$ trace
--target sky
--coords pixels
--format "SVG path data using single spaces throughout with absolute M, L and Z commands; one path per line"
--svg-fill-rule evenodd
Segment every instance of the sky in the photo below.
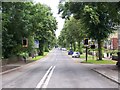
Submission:
M 42 4 L 45 4 L 49 6 L 50 7 L 51 7 L 54 18 L 55 16 L 58 23 L 58 28 L 55 33 L 56 33 L 57 38 L 60 34 L 61 29 L 62 30 L 64 22 L 64 19 L 61 18 L 60 15 L 56 14 L 58 13 L 58 8 L 59 0 L 34 0 L 36 3 L 39 2 Z

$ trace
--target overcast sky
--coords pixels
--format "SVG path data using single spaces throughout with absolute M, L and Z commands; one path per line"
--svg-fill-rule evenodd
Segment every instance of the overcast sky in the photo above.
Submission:
M 58 23 L 58 29 L 56 31 L 56 36 L 58 37 L 60 33 L 61 29 L 62 30 L 64 22 L 64 18 L 63 20 L 57 13 L 58 13 L 58 8 L 59 0 L 34 0 L 35 2 L 39 2 L 43 4 L 45 4 L 51 7 L 54 17 L 55 16 Z

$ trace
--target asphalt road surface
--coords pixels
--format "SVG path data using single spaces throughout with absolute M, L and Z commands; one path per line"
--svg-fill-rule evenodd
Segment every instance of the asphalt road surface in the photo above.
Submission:
M 65 51 L 62 51 L 58 49 L 53 49 L 47 56 L 40 60 L 29 64 L 15 71 L 2 75 L 2 88 L 118 88 L 118 84 L 115 83 L 104 77 L 93 71 L 92 70 L 81 63 L 77 63 L 71 58 L 67 55 L 66 56 Z

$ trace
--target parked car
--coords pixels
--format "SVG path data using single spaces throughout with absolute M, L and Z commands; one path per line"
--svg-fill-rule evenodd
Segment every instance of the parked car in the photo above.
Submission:
M 72 58 L 79 58 L 80 57 L 80 53 L 79 52 L 75 52 L 72 54 Z
M 67 49 L 66 48 L 62 48 L 63 51 L 67 51 Z
M 62 50 L 61 46 L 59 49 Z
M 70 49 L 68 52 L 68 55 L 72 55 L 73 53 L 72 49 L 71 51 Z

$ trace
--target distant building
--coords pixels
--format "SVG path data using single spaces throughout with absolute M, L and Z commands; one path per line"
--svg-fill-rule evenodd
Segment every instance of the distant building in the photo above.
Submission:
M 111 49 L 115 50 L 118 49 L 118 31 L 116 31 L 116 32 L 110 35 L 109 40 L 111 41 L 110 48 Z

